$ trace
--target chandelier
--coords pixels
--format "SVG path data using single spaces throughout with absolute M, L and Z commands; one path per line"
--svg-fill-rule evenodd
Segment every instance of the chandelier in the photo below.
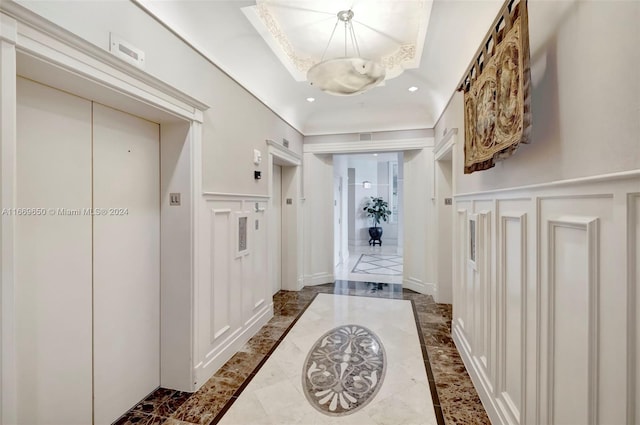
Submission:
M 333 95 L 344 96 L 359 94 L 377 85 L 385 79 L 385 69 L 380 63 L 360 57 L 360 53 L 352 22 L 354 15 L 353 10 L 344 10 L 337 13 L 337 20 L 326 47 L 324 51 L 320 62 L 310 68 L 307 73 L 307 80 L 314 86 L 325 92 Z M 344 22 L 344 57 L 323 60 L 340 22 Z M 348 57 L 347 40 L 351 40 L 352 50 L 357 56 Z

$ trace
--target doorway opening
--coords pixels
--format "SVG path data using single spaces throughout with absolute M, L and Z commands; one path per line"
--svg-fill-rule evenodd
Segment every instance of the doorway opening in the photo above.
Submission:
M 337 280 L 402 284 L 403 272 L 403 152 L 398 152 L 371 153 L 334 155 L 334 254 L 335 276 Z M 386 222 L 382 220 L 378 225 L 364 210 L 366 203 L 372 198 L 381 198 L 386 202 L 391 213 Z M 369 231 L 370 226 L 382 228 L 381 240 L 371 243 L 373 239 Z

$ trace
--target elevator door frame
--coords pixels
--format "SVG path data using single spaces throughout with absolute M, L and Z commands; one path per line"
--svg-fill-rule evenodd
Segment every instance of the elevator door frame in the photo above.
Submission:
M 0 88 L 3 94 L 0 100 L 0 170 L 0 209 L 16 208 L 16 80 L 19 75 L 70 93 L 161 124 L 161 217 L 160 244 L 162 253 L 160 278 L 163 297 L 160 315 L 177 315 L 173 323 L 161 323 L 161 386 L 190 391 L 194 386 L 192 356 L 194 345 L 194 299 L 197 295 L 198 260 L 197 249 L 198 215 L 202 192 L 201 151 L 203 113 L 209 106 L 66 31 L 14 3 L 6 3 L 0 13 Z M 17 423 L 17 389 L 15 309 L 13 298 L 15 284 L 14 269 L 15 219 L 9 215 L 2 215 L 0 223 L 0 299 L 1 305 L 0 326 L 2 333 L 0 340 L 0 423 Z M 169 207 L 169 193 L 182 193 L 182 208 Z M 164 178 L 171 171 L 179 178 Z M 182 230 L 177 238 L 175 229 Z

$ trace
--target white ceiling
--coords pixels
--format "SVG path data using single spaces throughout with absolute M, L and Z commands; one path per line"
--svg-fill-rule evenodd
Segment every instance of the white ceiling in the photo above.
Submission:
M 499 0 L 435 0 L 432 6 L 425 1 L 411 0 L 327 0 L 318 2 L 310 0 L 258 1 L 259 5 L 267 8 L 277 20 L 280 40 L 284 39 L 300 57 L 317 59 L 318 45 L 323 50 L 336 21 L 335 12 L 350 9 L 354 11 L 354 26 L 362 56 L 369 56 L 380 45 L 387 56 L 394 53 L 393 47 L 414 43 L 417 48 L 413 64 L 409 58 L 403 65 L 404 73 L 360 95 L 345 97 L 331 96 L 312 87 L 305 81 L 297 81 L 291 54 L 273 54 L 284 45 L 277 42 L 276 32 L 266 30 L 267 24 L 261 26 L 256 1 L 234 0 L 136 0 L 141 6 L 174 31 L 248 90 L 291 125 L 306 135 L 367 132 L 432 128 L 443 111 L 476 50 L 503 2 Z M 333 43 L 344 45 L 344 29 L 336 31 Z M 414 93 L 407 91 L 411 85 L 419 88 Z M 312 103 L 306 102 L 309 97 L 317 99 Z

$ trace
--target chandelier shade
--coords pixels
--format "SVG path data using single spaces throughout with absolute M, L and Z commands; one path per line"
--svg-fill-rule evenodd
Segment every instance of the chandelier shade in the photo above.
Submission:
M 337 20 L 320 62 L 312 66 L 307 73 L 307 80 L 314 86 L 325 92 L 333 95 L 344 96 L 359 94 L 379 84 L 385 79 L 386 73 L 384 66 L 377 62 L 372 60 L 361 58 L 359 48 L 352 23 L 354 14 L 352 10 L 344 10 L 337 13 Z M 339 22 L 344 22 L 345 29 L 344 42 L 344 48 L 345 56 L 326 60 L 324 57 L 334 35 Z M 351 39 L 352 50 L 358 55 L 351 57 L 347 56 L 348 48 L 347 39 Z
M 325 92 L 334 95 L 345 96 L 357 94 L 361 93 L 377 85 L 385 79 L 385 68 L 377 62 L 357 57 L 345 57 L 327 60 L 319 63 L 310 68 L 307 74 L 308 81 L 314 86 Z

